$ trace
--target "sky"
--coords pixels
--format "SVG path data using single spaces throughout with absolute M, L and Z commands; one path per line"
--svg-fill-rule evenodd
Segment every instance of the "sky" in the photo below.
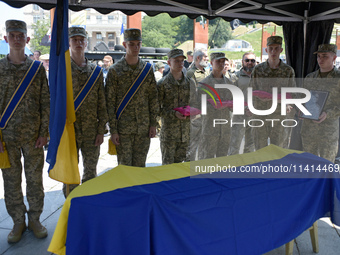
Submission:
M 3 27 L 5 26 L 5 21 L 9 19 L 17 19 L 22 20 L 23 18 L 23 11 L 24 10 L 11 7 L 5 3 L 1 1 L 0 2 L 0 26 Z

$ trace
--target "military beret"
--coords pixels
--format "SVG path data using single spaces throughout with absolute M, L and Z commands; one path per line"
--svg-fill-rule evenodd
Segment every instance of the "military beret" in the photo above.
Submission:
M 132 28 L 124 30 L 124 39 L 125 43 L 127 41 L 142 41 L 141 30 L 135 28 Z
M 26 34 L 27 32 L 27 26 L 25 22 L 24 21 L 16 20 L 7 20 L 5 23 L 6 28 L 6 32 L 10 32 L 15 31 L 21 32 Z
M 69 38 L 76 36 L 81 36 L 86 38 L 87 37 L 87 33 L 83 27 L 70 27 L 69 30 Z
M 181 56 L 183 56 L 185 59 L 186 57 L 184 54 L 183 50 L 179 49 L 174 49 L 170 51 L 167 53 L 167 55 L 169 59 L 171 58 L 175 58 Z
M 321 44 L 318 46 L 318 50 L 315 52 L 313 53 L 316 54 L 320 52 L 332 52 L 336 54 L 337 54 L 337 46 L 334 44 Z
M 211 61 L 215 59 L 217 60 L 221 59 L 225 58 L 223 59 L 227 59 L 225 55 L 225 53 L 221 52 L 214 52 L 210 54 L 210 59 Z
M 282 39 L 284 39 L 280 36 L 271 36 L 267 38 L 267 46 L 274 44 L 277 44 L 282 45 Z

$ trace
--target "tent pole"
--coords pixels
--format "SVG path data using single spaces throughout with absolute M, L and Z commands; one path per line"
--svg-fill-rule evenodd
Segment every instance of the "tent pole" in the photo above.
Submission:
M 308 10 L 305 10 L 304 12 L 303 29 L 304 38 L 303 53 L 302 71 L 302 78 L 306 77 L 305 76 L 305 70 L 306 54 L 306 35 L 307 31 L 308 17 Z

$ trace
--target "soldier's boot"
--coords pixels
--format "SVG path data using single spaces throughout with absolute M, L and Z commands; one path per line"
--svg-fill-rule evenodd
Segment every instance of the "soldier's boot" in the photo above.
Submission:
M 41 239 L 47 237 L 48 233 L 47 234 L 47 229 L 43 226 L 42 225 L 39 221 L 40 220 L 31 220 L 33 221 L 29 221 L 28 225 L 28 229 L 34 232 L 35 237 Z
M 26 225 L 24 221 L 23 223 L 20 223 L 14 224 L 12 231 L 9 234 L 7 239 L 8 243 L 16 243 L 20 241 L 23 233 L 24 233 L 26 229 Z

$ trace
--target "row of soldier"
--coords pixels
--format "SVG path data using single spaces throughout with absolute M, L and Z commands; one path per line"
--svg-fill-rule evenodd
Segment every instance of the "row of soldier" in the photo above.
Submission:
M 227 125 L 214 130 L 209 128 L 212 118 L 221 118 L 232 117 L 232 111 L 226 107 L 216 109 L 208 104 L 208 114 L 201 118 L 185 116 L 174 108 L 192 105 L 197 106 L 205 84 L 212 86 L 223 83 L 235 84 L 243 90 L 249 85 L 258 90 L 270 91 L 272 85 L 256 83 L 258 77 L 283 77 L 283 84 L 274 84 L 278 86 L 295 86 L 293 69 L 280 60 L 279 56 L 282 51 L 282 38 L 275 36 L 268 38 L 267 49 L 269 60 L 255 67 L 255 55 L 249 52 L 243 56 L 243 67 L 236 77 L 223 73 L 226 56 L 220 52 L 212 53 L 210 57 L 212 68 L 210 75 L 206 70 L 208 57 L 205 51 L 195 51 L 192 64 L 185 76 L 182 70 L 185 57 L 183 51 L 178 49 L 172 50 L 168 53 L 168 63 L 171 71 L 156 83 L 152 67 L 138 57 L 142 41 L 141 31 L 137 29 L 128 29 L 124 31 L 124 46 L 127 54 L 108 69 L 104 88 L 102 71 L 91 85 L 88 81 L 96 67 L 85 58 L 85 51 L 87 44 L 87 35 L 85 29 L 73 26 L 69 30 L 69 38 L 74 98 L 84 86 L 90 86 L 91 90 L 86 96 L 76 113 L 75 129 L 77 150 L 82 152 L 84 169 L 82 183 L 95 177 L 99 153 L 106 129 L 106 123 L 109 123 L 111 140 L 117 149 L 118 164 L 144 167 L 151 140 L 156 135 L 157 115 L 162 118 L 162 127 L 160 136 L 162 157 L 162 163 L 167 164 L 199 158 L 206 158 L 238 153 L 244 133 L 246 153 L 266 146 L 269 137 L 271 143 L 284 147 L 288 146 L 290 132 L 282 128 L 277 129 L 270 126 L 259 129 L 228 129 Z M 24 53 L 25 46 L 29 41 L 26 24 L 17 20 L 7 20 L 6 25 L 6 33 L 5 40 L 9 43 L 10 52 L 5 58 L 0 60 L 0 92 L 2 96 L 0 102 L 2 116 L 1 120 L 2 138 L 6 146 L 11 164 L 10 168 L 2 169 L 4 183 L 6 208 L 14 223 L 13 229 L 8 236 L 8 242 L 13 243 L 18 242 L 26 229 L 25 214 L 28 213 L 28 226 L 37 238 L 47 237 L 47 229 L 38 221 L 43 208 L 44 195 L 42 181 L 42 172 L 44 161 L 43 146 L 47 144 L 49 116 L 49 90 L 46 74 L 43 66 L 27 57 Z M 304 149 L 328 159 L 333 159 L 327 154 L 337 145 L 338 129 L 334 120 L 338 118 L 338 109 L 335 104 L 339 91 L 337 84 L 326 84 L 325 89 L 331 92 L 319 121 L 305 121 L 302 136 L 304 140 Z M 334 45 L 321 45 L 317 53 L 320 70 L 308 76 L 308 80 L 318 77 L 338 77 L 339 73 L 333 66 L 336 49 Z M 8 110 L 7 106 L 17 89 L 18 85 L 26 82 L 30 85 L 6 121 L 3 117 Z M 27 183 L 28 212 L 24 204 L 21 186 L 21 156 L 24 156 L 24 166 Z M 332 134 L 332 140 L 327 140 L 327 144 L 316 141 L 315 135 Z M 257 108 L 266 109 L 271 101 L 257 99 Z M 232 100 L 231 95 L 224 90 L 215 89 L 224 100 Z M 35 68 L 35 74 L 31 80 L 22 79 L 29 70 Z M 0 142 L 0 153 L 5 151 Z M 308 82 L 306 86 L 310 87 L 314 82 Z M 314 132 L 312 137 L 308 132 Z

